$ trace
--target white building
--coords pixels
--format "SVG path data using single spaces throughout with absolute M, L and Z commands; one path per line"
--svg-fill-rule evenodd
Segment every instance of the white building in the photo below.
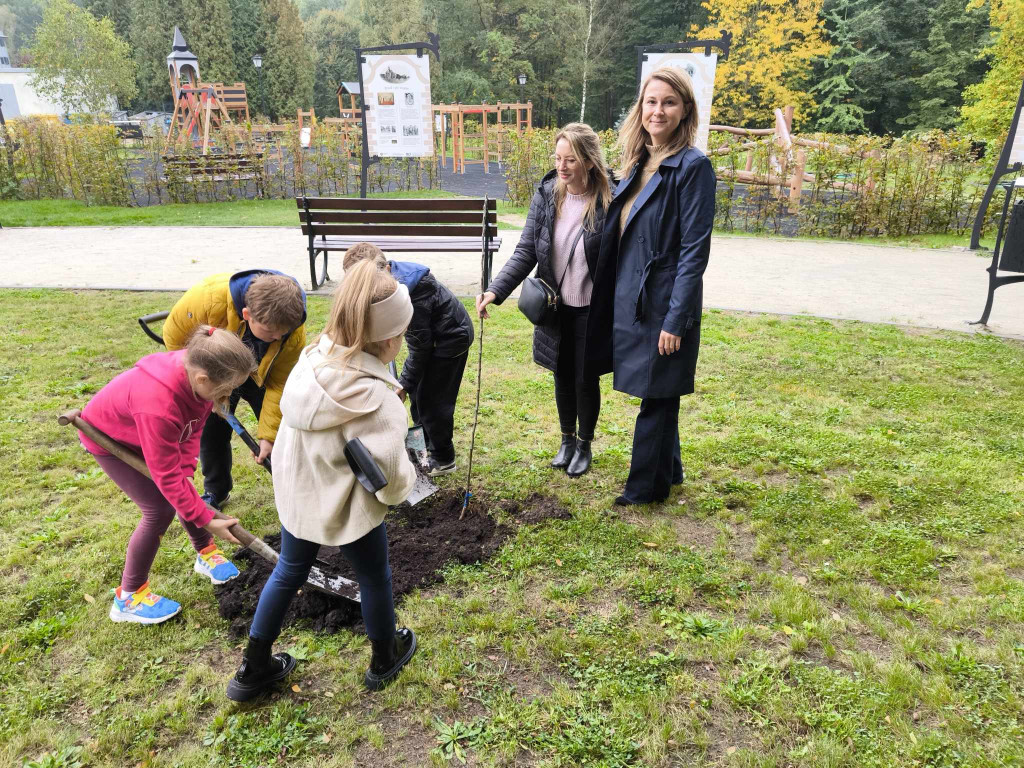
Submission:
M 36 92 L 30 83 L 34 70 L 26 68 L 16 68 L 11 66 L 11 61 L 7 46 L 7 38 L 0 29 L 0 98 L 1 102 L 0 106 L 6 119 L 22 116 L 39 115 L 61 115 L 63 111 L 60 106 Z

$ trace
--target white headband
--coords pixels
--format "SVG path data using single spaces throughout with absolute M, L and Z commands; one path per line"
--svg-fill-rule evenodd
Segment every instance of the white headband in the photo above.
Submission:
M 413 309 L 408 289 L 405 285 L 399 284 L 397 290 L 386 298 L 371 305 L 369 315 L 368 332 L 369 340 L 374 342 L 381 341 L 401 335 L 409 325 L 413 314 Z

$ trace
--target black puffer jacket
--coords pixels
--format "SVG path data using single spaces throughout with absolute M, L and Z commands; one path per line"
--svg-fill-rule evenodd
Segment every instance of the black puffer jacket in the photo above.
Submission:
M 513 255 L 493 280 L 487 290 L 495 294 L 495 304 L 500 304 L 526 279 L 535 266 L 537 276 L 554 288 L 558 283 L 551 264 L 555 222 L 554 190 L 557 174 L 553 169 L 543 179 L 533 198 L 523 231 Z M 536 363 L 552 371 L 556 371 L 560 341 L 560 330 L 557 320 L 551 324 L 535 326 L 533 349 L 533 356 Z M 595 273 L 604 222 L 604 211 L 598 206 L 595 231 L 586 231 L 583 236 L 584 248 L 589 271 L 592 279 Z
M 474 335 L 473 323 L 463 303 L 432 275 L 428 267 L 411 262 L 390 261 L 391 273 L 401 283 L 408 287 L 413 308 L 413 315 L 405 335 L 408 351 L 399 380 L 406 392 L 414 389 L 420 380 L 431 356 L 446 358 L 454 358 L 466 353 L 473 343 Z

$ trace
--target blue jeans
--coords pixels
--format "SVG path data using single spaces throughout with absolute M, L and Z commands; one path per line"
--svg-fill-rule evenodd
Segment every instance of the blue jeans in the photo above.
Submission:
M 392 587 L 392 577 L 388 559 L 388 544 L 384 522 L 358 540 L 339 547 L 353 569 L 360 587 L 362 615 L 369 640 L 387 640 L 395 635 L 395 620 Z M 306 580 L 319 551 L 320 544 L 295 537 L 282 527 L 280 558 L 261 593 L 250 631 L 250 637 L 272 642 L 278 637 L 286 614 L 292 600 Z

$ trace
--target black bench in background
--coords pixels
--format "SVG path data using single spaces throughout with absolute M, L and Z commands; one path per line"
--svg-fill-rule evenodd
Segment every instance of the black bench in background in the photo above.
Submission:
M 476 252 L 481 254 L 482 277 L 484 284 L 489 283 L 494 252 L 500 247 L 501 241 L 497 236 L 496 200 L 485 198 L 382 199 L 297 197 L 297 204 L 302 233 L 307 236 L 311 279 L 314 291 L 330 279 L 327 270 L 329 251 L 344 252 L 358 242 L 370 242 L 387 252 Z M 317 270 L 317 256 L 323 255 L 322 269 Z

